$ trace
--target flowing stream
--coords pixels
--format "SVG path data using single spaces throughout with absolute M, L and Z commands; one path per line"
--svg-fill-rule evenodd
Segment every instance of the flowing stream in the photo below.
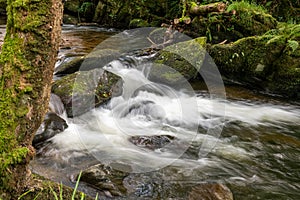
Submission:
M 115 96 L 106 104 L 79 117 L 71 119 L 62 114 L 69 126 L 66 130 L 51 139 L 52 143 L 45 147 L 42 152 L 32 163 L 32 170 L 51 179 L 73 186 L 75 177 L 79 171 L 97 163 L 122 163 L 130 166 L 132 171 L 138 173 L 144 173 L 171 167 L 174 172 L 165 175 L 166 179 L 183 183 L 210 182 L 220 182 L 225 184 L 232 190 L 235 199 L 300 199 L 300 105 L 296 102 L 290 102 L 279 99 L 263 96 L 238 87 L 230 87 L 226 88 L 228 99 L 212 98 L 205 89 L 194 86 L 194 94 L 183 91 L 177 91 L 169 87 L 154 83 L 148 80 L 142 65 L 139 69 L 131 68 L 119 61 L 115 61 L 105 69 L 119 75 L 123 80 L 123 94 Z M 61 61 L 70 55 L 85 55 L 103 40 L 114 33 L 110 31 L 89 27 L 78 28 L 70 26 L 65 26 L 63 34 L 66 41 L 60 52 Z M 170 137 L 174 142 L 157 149 L 151 149 L 143 148 L 130 142 L 130 138 L 138 136 L 160 136 L 162 135 Z M 81 186 L 83 190 L 93 195 L 97 192 L 86 186 Z M 53 99 L 52 104 L 60 104 Z

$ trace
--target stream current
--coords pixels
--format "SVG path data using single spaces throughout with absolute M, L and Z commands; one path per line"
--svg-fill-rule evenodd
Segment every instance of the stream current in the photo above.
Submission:
M 74 177 L 81 170 L 98 163 L 126 163 L 136 173 L 153 171 L 167 167 L 171 167 L 175 169 L 173 174 L 168 174 L 165 178 L 172 181 L 195 183 L 200 182 L 220 182 L 226 184 L 232 191 L 235 199 L 300 199 L 300 108 L 298 102 L 289 102 L 256 94 L 251 91 L 237 87 L 226 87 L 227 99 L 212 98 L 207 90 L 193 86 L 193 94 L 185 91 L 177 91 L 169 87 L 154 83 L 148 80 L 142 64 L 139 69 L 131 68 L 117 60 L 104 68 L 122 77 L 123 81 L 123 93 L 112 98 L 108 103 L 85 114 L 71 119 L 62 114 L 69 126 L 65 131 L 52 138 L 51 142 L 31 164 L 33 171 L 56 181 L 70 185 L 74 185 Z M 98 43 L 115 33 L 106 30 L 90 27 L 81 27 L 65 26 L 63 33 L 65 41 L 59 55 L 62 61 L 73 55 L 87 55 Z M 134 136 L 152 136 L 155 135 L 167 135 L 174 138 L 174 142 L 161 148 L 153 150 L 142 148 L 131 143 L 129 139 Z M 82 190 L 94 195 L 95 191 L 83 185 Z M 50 102 L 55 105 L 60 102 Z

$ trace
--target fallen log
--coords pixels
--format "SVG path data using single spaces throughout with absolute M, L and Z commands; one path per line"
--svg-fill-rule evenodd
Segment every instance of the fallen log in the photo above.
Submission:
M 209 14 L 207 13 L 216 12 L 221 13 L 225 11 L 226 7 L 226 4 L 222 2 L 218 2 L 216 3 L 212 3 L 205 5 L 200 5 L 192 4 L 189 10 L 189 13 L 192 15 L 200 16 L 205 15 Z

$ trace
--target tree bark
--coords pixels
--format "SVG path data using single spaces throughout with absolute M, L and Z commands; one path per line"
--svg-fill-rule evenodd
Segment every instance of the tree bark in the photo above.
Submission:
M 34 150 L 31 145 L 35 133 L 42 121 L 45 113 L 48 107 L 52 77 L 60 41 L 62 14 L 63 9 L 61 0 L 7 0 L 7 29 L 0 57 L 0 164 L 0 199 L 8 199 L 7 195 L 16 195 L 22 191 L 30 177 L 30 173 L 28 167 L 28 163 L 34 155 Z M 9 198 L 17 198 L 15 196 Z
M 226 4 L 221 2 L 216 2 L 218 3 L 213 3 L 205 5 L 192 5 L 189 11 L 190 13 L 190 14 L 199 16 L 209 14 L 207 13 L 216 12 L 224 12 L 226 8 Z

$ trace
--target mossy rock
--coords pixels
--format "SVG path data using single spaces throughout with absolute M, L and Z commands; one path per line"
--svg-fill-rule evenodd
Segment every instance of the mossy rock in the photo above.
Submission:
M 191 40 L 177 43 L 169 46 L 160 51 L 158 58 L 155 61 L 152 67 L 149 75 L 149 79 L 151 80 L 169 85 L 179 84 L 183 81 L 189 80 L 196 77 L 198 72 L 200 69 L 204 60 L 205 55 L 206 37 L 201 37 Z
M 244 38 L 230 44 L 220 44 L 212 45 L 208 50 L 210 55 L 214 60 L 222 75 L 230 79 L 246 84 L 251 87 L 261 89 L 269 92 L 291 97 L 299 98 L 300 80 L 300 75 L 299 71 L 300 67 L 300 56 L 299 41 L 300 25 L 288 25 L 279 29 L 270 31 L 263 35 Z
M 99 164 L 92 166 L 87 169 L 83 170 L 81 178 L 81 182 L 82 181 L 99 190 L 104 191 L 112 196 L 122 196 L 126 194 L 126 189 L 123 184 L 123 179 L 130 174 L 121 170 L 116 169 L 109 165 Z M 131 170 L 131 166 L 123 165 L 127 168 Z M 124 164 L 119 165 L 120 166 Z
M 129 26 L 130 28 L 134 28 L 147 27 L 149 26 L 149 23 L 146 21 L 142 19 L 134 19 L 130 21 Z
M 81 65 L 85 58 L 85 56 L 80 56 L 72 58 L 67 58 L 72 60 L 64 62 L 55 68 L 55 70 L 54 74 L 58 76 L 61 76 L 71 74 L 78 71 L 79 70 Z
M 262 9 L 253 5 L 245 3 L 250 6 L 229 6 L 228 12 L 222 13 L 211 13 L 206 16 L 197 16 L 193 18 L 191 25 L 186 28 L 185 33 L 193 37 L 206 36 L 209 42 L 214 44 L 219 43 L 225 40 L 228 42 L 232 42 L 245 37 L 253 36 L 258 35 L 262 35 L 266 32 L 277 27 L 277 22 L 275 18 L 268 14 Z M 232 5 L 240 4 L 242 2 L 237 2 Z M 234 10 L 235 14 L 232 13 Z
M 110 99 L 113 93 L 115 84 L 119 81 L 119 77 L 113 74 L 102 69 L 96 69 L 88 71 L 79 71 L 73 74 L 65 76 L 59 80 L 55 81 L 52 87 L 52 92 L 61 98 L 66 110 L 68 117 L 78 116 L 92 109 L 96 106 L 98 106 Z

